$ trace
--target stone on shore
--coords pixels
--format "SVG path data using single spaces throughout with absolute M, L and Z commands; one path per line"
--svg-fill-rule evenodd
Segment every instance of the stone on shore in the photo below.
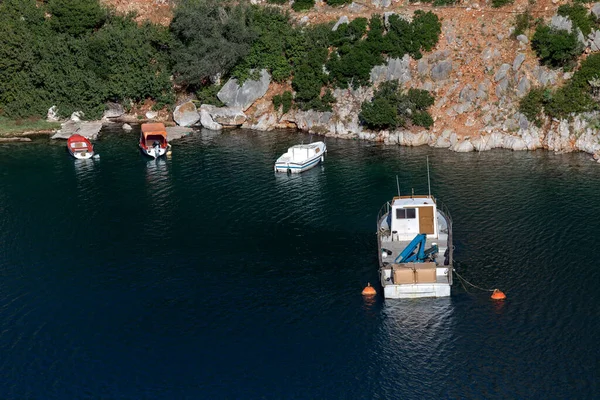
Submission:
M 247 117 L 241 109 L 236 107 L 218 107 L 210 105 L 203 105 L 200 107 L 210 114 L 212 120 L 223 126 L 240 126 L 246 121 Z
M 186 136 L 190 134 L 193 130 L 191 127 L 174 126 L 172 127 L 166 127 L 167 136 L 167 140 L 170 141 L 176 140 Z
M 263 97 L 266 93 L 269 87 L 271 80 L 271 75 L 264 69 L 260 71 L 260 78 L 256 80 L 249 79 L 244 82 L 240 88 L 237 79 L 232 78 L 222 87 L 217 96 L 223 103 L 229 107 L 241 108 L 244 112 L 258 99 Z
M 121 104 L 109 102 L 106 106 L 106 110 L 104 112 L 102 119 L 117 118 L 121 116 L 126 112 Z
M 211 115 L 207 109 L 206 110 L 207 105 L 202 105 L 200 108 L 200 113 L 199 111 L 201 125 L 205 128 L 211 130 L 218 131 L 223 129 L 223 126 L 213 120 Z
M 59 121 L 58 110 L 57 106 L 55 105 L 48 109 L 47 116 L 46 120 L 50 122 L 57 122 Z
M 78 134 L 83 136 L 88 139 L 92 140 L 96 139 L 103 125 L 102 121 L 79 121 L 69 120 L 61 125 L 61 129 L 56 132 L 50 139 L 67 139 L 74 134 Z
M 173 118 L 176 123 L 180 126 L 188 127 L 193 125 L 197 123 L 200 119 L 196 105 L 192 101 L 188 101 L 176 107 L 173 113 Z

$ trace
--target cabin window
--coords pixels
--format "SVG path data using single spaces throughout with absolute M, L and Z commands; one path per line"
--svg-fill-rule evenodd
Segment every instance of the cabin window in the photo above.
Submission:
M 406 209 L 396 209 L 396 219 L 412 219 L 416 218 L 416 210 L 413 208 L 408 208 Z

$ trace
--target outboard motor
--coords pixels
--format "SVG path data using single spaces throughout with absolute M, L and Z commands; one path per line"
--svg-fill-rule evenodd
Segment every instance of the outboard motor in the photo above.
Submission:
M 159 156 L 160 142 L 158 141 L 154 141 L 153 144 L 154 153 L 154 157 L 157 158 Z

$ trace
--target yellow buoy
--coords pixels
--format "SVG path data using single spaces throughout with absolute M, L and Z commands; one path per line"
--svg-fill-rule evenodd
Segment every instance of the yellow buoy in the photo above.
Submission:
M 498 300 L 502 300 L 506 299 L 506 295 L 501 291 L 495 288 L 491 296 L 491 299 Z
M 367 287 L 364 288 L 362 292 L 362 295 L 367 296 L 371 296 L 376 294 L 376 290 L 368 283 Z

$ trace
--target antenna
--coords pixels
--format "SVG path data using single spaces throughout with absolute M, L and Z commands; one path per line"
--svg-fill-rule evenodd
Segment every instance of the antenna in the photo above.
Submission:
M 430 177 L 429 166 L 428 155 L 427 158 L 427 168 L 428 186 L 429 198 L 431 198 L 431 194 Z
M 398 197 L 402 196 L 400 194 L 400 189 L 399 184 L 398 175 L 396 175 L 397 186 L 398 196 Z

